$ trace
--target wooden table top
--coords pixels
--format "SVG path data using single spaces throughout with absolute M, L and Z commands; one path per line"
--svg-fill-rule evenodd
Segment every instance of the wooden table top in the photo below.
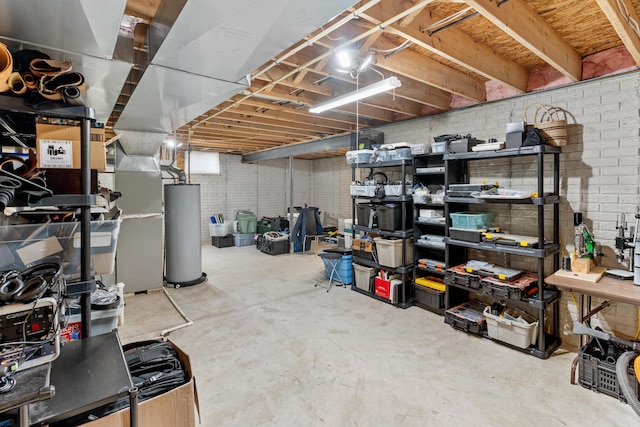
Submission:
M 546 284 L 556 286 L 559 290 L 572 291 L 583 294 L 635 305 L 640 307 L 640 286 L 635 286 L 632 280 L 620 280 L 605 276 L 595 283 L 575 278 L 562 277 L 554 273 L 545 279 Z

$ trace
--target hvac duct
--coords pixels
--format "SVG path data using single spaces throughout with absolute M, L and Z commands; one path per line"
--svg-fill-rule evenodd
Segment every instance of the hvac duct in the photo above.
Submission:
M 206 274 L 202 272 L 200 216 L 200 188 L 198 184 L 166 184 L 164 188 L 165 214 L 165 268 L 166 282 L 176 287 L 193 285 L 203 282 L 206 278 Z

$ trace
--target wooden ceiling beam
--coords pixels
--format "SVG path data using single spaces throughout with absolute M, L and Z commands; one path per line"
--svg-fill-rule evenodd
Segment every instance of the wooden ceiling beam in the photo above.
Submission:
M 529 73 L 525 68 L 510 60 L 497 54 L 489 47 L 479 43 L 462 31 L 454 27 L 447 28 L 446 32 L 430 35 L 426 32 L 422 32 L 420 27 L 416 25 L 405 27 L 392 25 L 384 29 L 406 39 L 442 57 L 489 79 L 497 81 L 521 93 L 525 93 L 527 88 Z M 374 24 L 379 24 L 386 16 L 406 7 L 409 1 L 392 1 L 379 4 L 360 16 Z M 423 10 L 418 19 L 423 28 L 442 19 L 427 8 Z
M 384 69 L 435 87 L 450 93 L 454 93 L 479 102 L 486 100 L 486 90 L 483 82 L 474 79 L 466 74 L 409 49 L 405 49 L 391 56 L 376 54 L 375 64 Z M 388 50 L 395 45 L 385 37 L 381 37 L 374 46 L 374 50 Z
M 217 118 L 208 122 L 212 125 L 207 126 L 208 130 L 215 129 L 226 132 L 234 132 L 252 134 L 255 132 L 261 132 L 267 135 L 271 135 L 275 137 L 289 137 L 296 138 L 315 137 L 318 132 L 311 132 L 292 129 L 285 127 L 278 127 L 259 124 L 251 122 L 233 120 L 222 118 Z
M 522 0 L 510 0 L 499 5 L 495 0 L 466 0 L 466 3 L 503 31 L 509 35 L 564 75 L 573 81 L 580 81 L 582 74 L 582 58 L 556 31 Z
M 610 22 L 625 46 L 633 58 L 636 64 L 640 65 L 640 36 L 636 31 L 640 22 L 638 15 L 635 10 L 633 5 L 630 0 L 596 0 L 598 4 Z
M 289 129 L 293 131 L 310 132 L 317 135 L 338 133 L 339 129 L 327 129 L 324 131 L 319 130 L 318 126 L 302 123 L 289 121 L 281 119 L 276 119 L 268 117 L 252 110 L 250 111 L 243 110 L 236 106 L 226 111 L 221 118 L 224 119 L 236 120 L 242 122 L 280 127 L 284 129 Z
M 312 116 L 308 114 L 302 115 L 288 114 L 280 110 L 261 107 L 257 108 L 251 106 L 244 102 L 244 105 L 240 105 L 233 107 L 230 111 L 235 111 L 236 113 L 258 118 L 264 118 L 280 124 L 283 126 L 302 126 L 302 128 L 325 129 L 329 133 L 334 133 L 349 130 L 349 126 L 343 123 L 335 122 L 329 123 L 325 121 L 319 120 L 317 116 Z

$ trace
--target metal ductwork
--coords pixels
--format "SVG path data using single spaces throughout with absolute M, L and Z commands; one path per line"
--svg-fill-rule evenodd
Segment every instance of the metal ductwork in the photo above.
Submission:
M 162 144 L 168 134 L 163 133 L 124 131 L 118 133 L 119 139 L 115 143 L 115 171 L 160 171 L 160 153 Z
M 71 61 L 74 70 L 82 73 L 87 83 L 86 104 L 94 109 L 97 122 L 106 122 L 112 111 L 132 64 L 126 62 L 113 60 L 112 57 L 118 36 L 120 25 L 126 4 L 126 0 L 114 0 L 106 2 L 96 2 L 92 0 L 32 0 L 28 2 L 8 0 L 0 0 L 0 27 L 2 31 L 0 40 L 14 52 L 23 49 L 35 49 L 47 54 L 52 58 Z
M 171 132 L 250 86 L 247 75 L 355 3 L 351 0 L 298 1 L 294 0 L 275 0 L 271 1 L 239 0 L 224 3 L 201 0 L 163 0 L 149 27 L 149 64 L 137 64 L 145 71 L 114 127 L 118 130 L 133 130 L 153 132 Z

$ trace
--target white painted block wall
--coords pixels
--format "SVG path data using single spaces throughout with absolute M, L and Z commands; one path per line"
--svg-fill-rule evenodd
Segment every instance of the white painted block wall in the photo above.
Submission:
M 640 201 L 640 83 L 638 71 L 627 74 L 577 83 L 573 85 L 474 106 L 438 115 L 390 125 L 380 128 L 385 134 L 385 142 L 404 142 L 413 143 L 432 142 L 434 136 L 450 133 L 470 134 L 479 139 L 505 139 L 505 123 L 522 120 L 525 107 L 531 102 L 548 103 L 568 111 L 569 143 L 561 156 L 561 187 L 560 222 L 561 236 L 567 251 L 573 250 L 573 212 L 580 211 L 605 253 L 601 264 L 611 267 L 626 268 L 616 263 L 614 249 L 616 215 L 621 212 L 632 218 Z M 211 213 L 222 213 L 232 219 L 240 208 L 251 210 L 259 216 L 284 214 L 289 204 L 288 159 L 274 160 L 257 164 L 241 164 L 239 156 L 221 155 L 221 176 L 192 176 L 191 183 L 201 183 L 203 235 L 203 243 L 210 244 L 207 221 Z M 348 187 L 351 180 L 351 169 L 342 157 L 311 161 L 295 160 L 294 206 L 302 206 L 306 203 L 317 207 L 332 218 L 351 218 L 351 206 Z M 536 170 L 533 158 L 522 157 L 470 164 L 471 182 L 499 182 L 502 187 L 536 189 Z M 637 314 L 635 306 L 615 304 L 599 313 L 594 323 L 628 338 L 635 334 Z M 530 207 L 496 210 L 494 222 L 515 233 L 535 234 L 535 210 Z M 570 295 L 563 294 L 560 309 L 564 345 L 577 345 L 577 338 L 570 333 L 572 319 L 576 314 Z M 527 260 L 515 260 L 514 264 L 527 264 Z M 550 165 L 547 161 L 544 169 L 550 174 Z

